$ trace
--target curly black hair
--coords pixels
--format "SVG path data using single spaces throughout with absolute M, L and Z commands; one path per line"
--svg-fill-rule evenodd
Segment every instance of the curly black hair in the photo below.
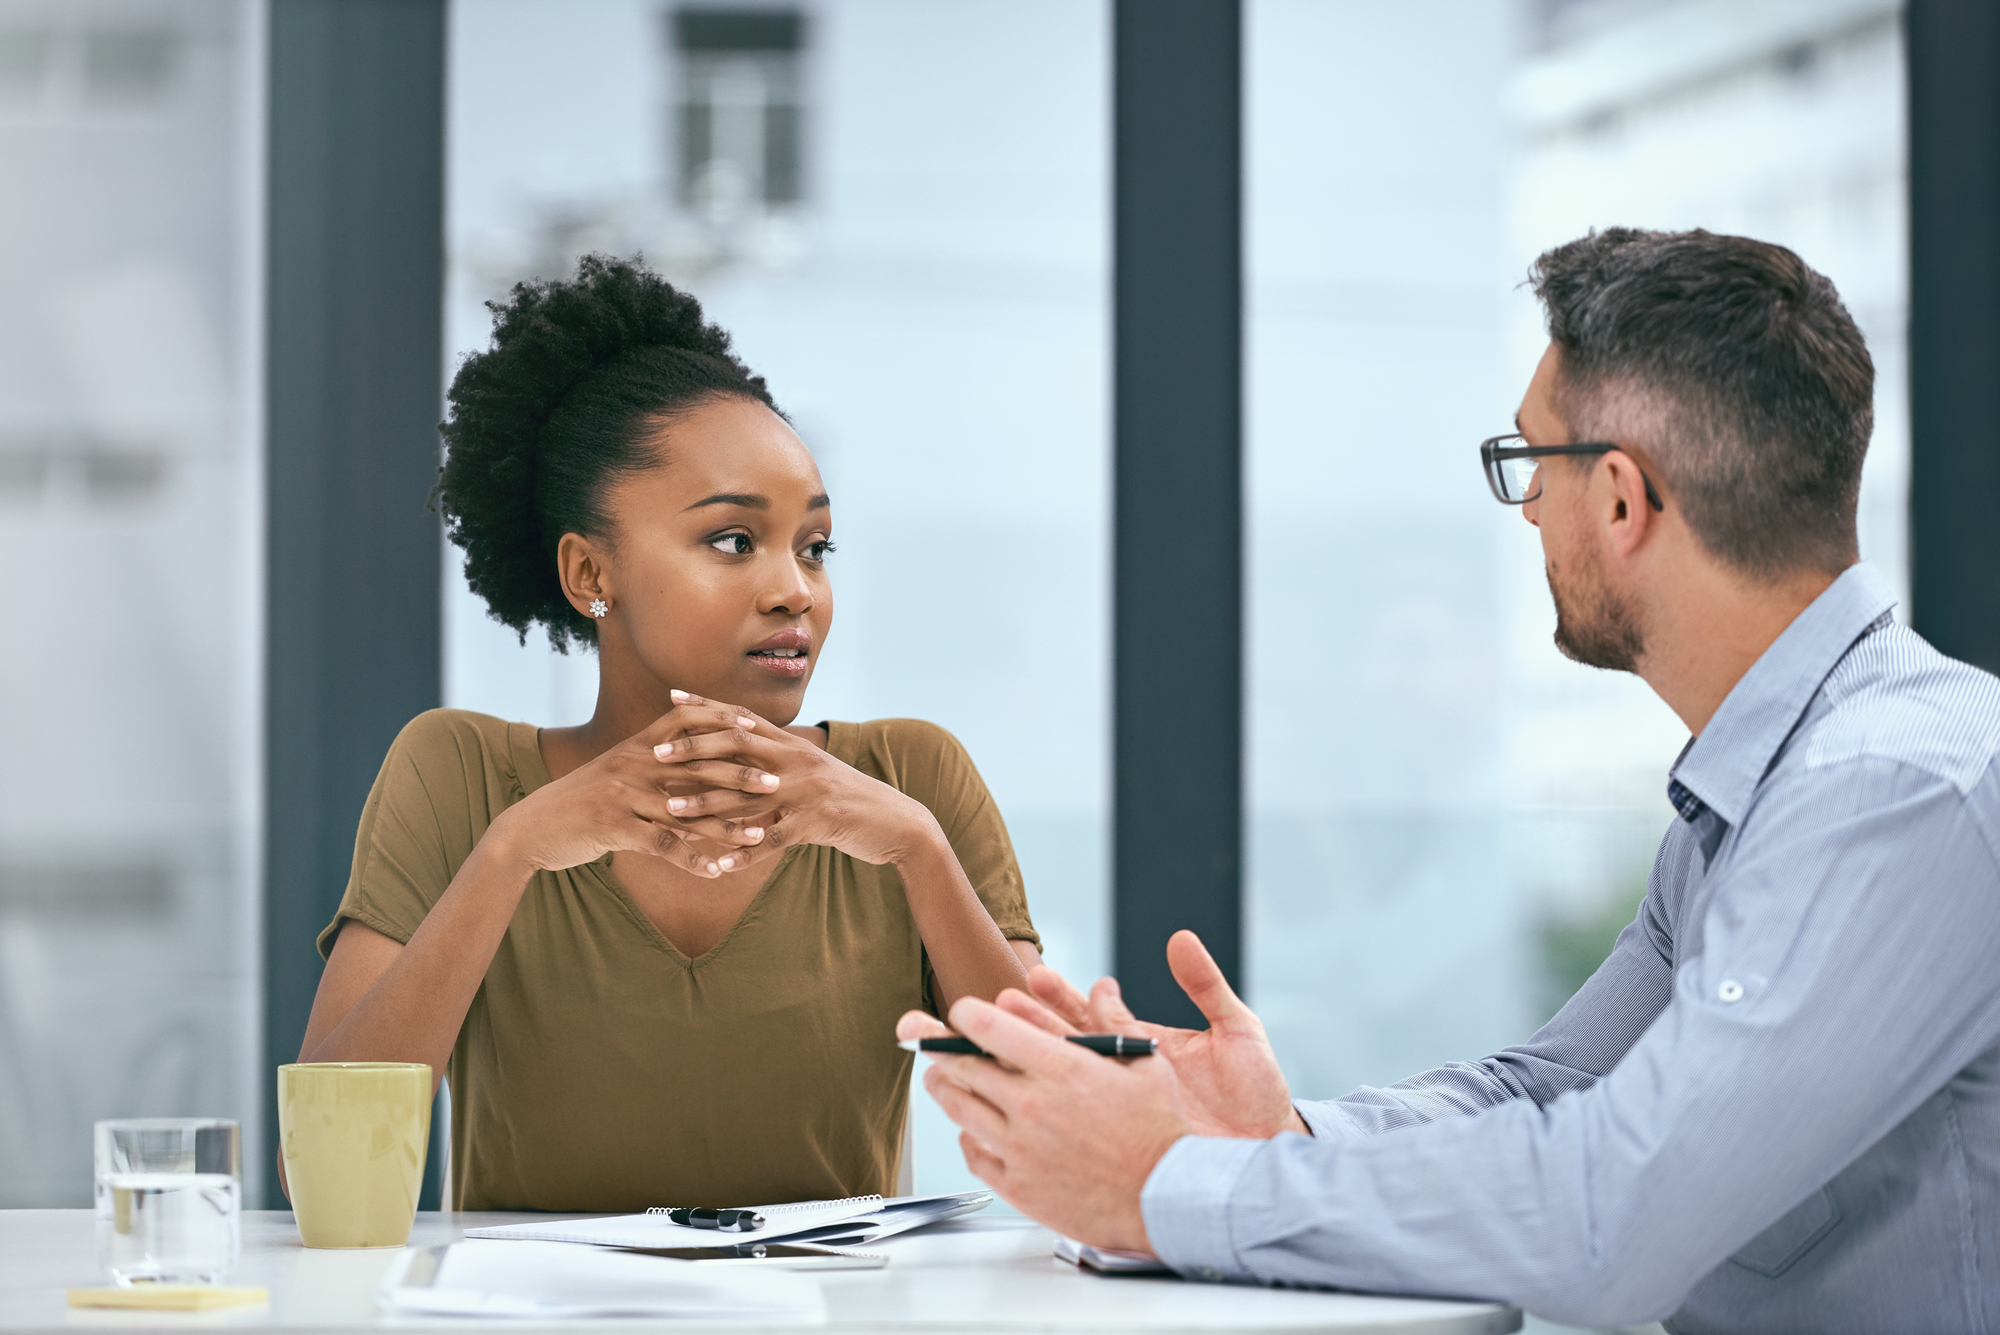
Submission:
M 439 427 L 448 451 L 434 495 L 451 540 L 465 550 L 464 570 L 471 590 L 485 599 L 493 617 L 521 635 L 539 621 L 556 649 L 566 653 L 571 638 L 596 645 L 596 625 L 568 602 L 559 581 L 555 551 L 564 533 L 609 537 L 602 499 L 610 483 L 664 462 L 656 434 L 677 415 L 717 396 L 740 396 L 778 410 L 763 381 L 731 353 L 729 334 L 703 319 L 700 303 L 639 263 L 591 254 L 580 261 L 575 279 L 523 281 L 506 301 L 487 303 L 494 316 L 492 347 L 467 357 L 450 385 L 448 419 Z

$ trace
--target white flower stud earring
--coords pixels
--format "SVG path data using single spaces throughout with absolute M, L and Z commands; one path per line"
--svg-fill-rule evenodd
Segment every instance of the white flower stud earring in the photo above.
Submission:
M 592 616 L 599 619 L 606 617 L 608 610 L 608 605 L 606 601 L 600 598 L 592 601 L 589 609 Z

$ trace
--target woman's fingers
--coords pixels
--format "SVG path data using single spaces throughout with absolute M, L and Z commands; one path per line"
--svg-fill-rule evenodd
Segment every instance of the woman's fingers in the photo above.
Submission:
M 683 822 L 710 817 L 729 818 L 756 824 L 758 817 L 774 810 L 774 802 L 768 793 L 748 792 L 736 789 L 706 789 L 692 794 L 665 793 L 659 800 L 661 808 L 667 816 Z
M 710 794 L 721 792 L 726 800 L 706 803 L 692 808 L 688 801 L 674 796 L 649 793 L 629 794 L 634 813 L 641 819 L 726 846 L 748 845 L 762 842 L 766 828 L 776 816 L 770 800 L 730 790 L 709 790 Z
M 733 875 L 742 873 L 770 860 L 784 851 L 778 848 L 770 848 L 760 845 L 731 847 L 706 844 L 705 852 L 717 863 L 719 873 L 723 875 Z M 704 847 L 706 841 L 696 840 L 693 844 L 699 849 Z
M 722 818 L 706 818 L 679 821 L 681 828 L 695 837 L 731 850 L 761 843 L 765 836 L 764 826 L 755 820 L 734 820 Z
M 664 762 L 682 762 L 700 759 L 774 760 L 778 757 L 773 741 L 759 736 L 741 720 L 734 720 L 725 728 L 683 735 L 656 744 L 653 749 L 655 757 Z
M 662 716 L 638 735 L 638 739 L 650 746 L 691 733 L 705 733 L 735 728 L 751 729 L 755 721 L 743 712 L 726 705 L 704 704 L 692 706 L 677 706 Z
M 722 858 L 714 856 L 708 848 L 696 846 L 678 829 L 640 820 L 639 824 L 644 828 L 636 833 L 631 847 L 657 856 L 700 877 L 713 878 L 724 874 L 725 870 L 721 865 Z M 724 854 L 723 858 L 732 858 L 734 854 Z
M 747 793 L 769 795 L 780 786 L 779 776 L 756 766 L 721 760 L 693 760 L 678 766 L 673 773 L 676 781 L 695 781 L 712 788 L 730 789 Z

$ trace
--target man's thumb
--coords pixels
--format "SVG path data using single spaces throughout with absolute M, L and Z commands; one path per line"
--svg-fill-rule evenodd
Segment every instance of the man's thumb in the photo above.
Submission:
M 1213 1026 L 1219 1026 L 1252 1013 L 1235 993 L 1211 955 L 1194 932 L 1184 929 L 1174 933 L 1167 944 L 1167 955 L 1170 968 L 1177 982 Z

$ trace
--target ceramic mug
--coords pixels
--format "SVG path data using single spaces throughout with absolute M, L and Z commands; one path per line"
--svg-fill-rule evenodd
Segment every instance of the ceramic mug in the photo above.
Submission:
M 433 1093 L 433 1071 L 423 1063 L 293 1063 L 277 1069 L 279 1132 L 289 1194 L 302 1241 L 310 1248 L 400 1247 L 406 1243 L 413 1224 L 427 1152 Z

